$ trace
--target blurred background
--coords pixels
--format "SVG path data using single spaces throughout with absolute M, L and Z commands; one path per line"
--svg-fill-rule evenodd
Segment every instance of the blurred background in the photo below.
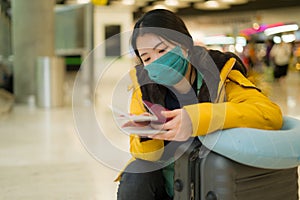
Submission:
M 121 133 L 112 120 L 111 113 L 107 106 L 113 103 L 128 105 L 130 93 L 126 91 L 130 83 L 127 72 L 134 64 L 134 57 L 129 45 L 130 33 L 136 20 L 146 12 L 158 8 L 165 8 L 177 13 L 184 20 L 196 44 L 212 49 L 235 52 L 243 60 L 251 73 L 265 93 L 282 108 L 282 114 L 300 119 L 300 32 L 299 28 L 300 16 L 300 0 L 163 0 L 159 1 L 137 0 L 0 0 L 0 199 L 116 199 L 117 184 L 113 181 L 129 157 L 128 148 L 128 136 Z M 93 108 L 103 132 L 107 133 L 106 140 L 128 154 L 117 160 L 112 159 L 108 165 L 91 151 L 84 140 L 78 126 L 76 119 L 78 108 Z M 286 76 L 276 76 L 276 59 L 271 53 L 276 45 L 285 45 L 289 50 Z M 99 153 L 108 151 L 99 145 Z M 278 60 L 285 60 L 279 56 Z

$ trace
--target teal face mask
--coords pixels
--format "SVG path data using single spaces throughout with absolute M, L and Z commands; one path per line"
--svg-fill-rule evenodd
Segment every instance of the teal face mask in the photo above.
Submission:
M 176 45 L 176 47 L 148 65 L 144 67 L 148 72 L 150 79 L 159 84 L 168 85 L 166 86 L 171 86 L 177 83 L 181 80 L 182 80 L 188 68 L 188 61 L 184 56 L 180 47 Z

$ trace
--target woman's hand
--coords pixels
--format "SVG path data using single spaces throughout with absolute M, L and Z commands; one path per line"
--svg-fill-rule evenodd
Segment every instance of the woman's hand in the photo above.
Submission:
M 168 132 L 154 135 L 149 135 L 148 137 L 155 139 L 166 140 L 181 141 L 185 141 L 191 137 L 193 129 L 192 128 L 192 123 L 187 112 L 183 109 L 175 109 L 177 110 L 167 111 L 163 111 L 161 112 L 166 118 L 170 118 L 172 119 L 167 122 L 159 125 L 151 123 L 151 126 L 156 129 L 162 130 L 166 130 Z

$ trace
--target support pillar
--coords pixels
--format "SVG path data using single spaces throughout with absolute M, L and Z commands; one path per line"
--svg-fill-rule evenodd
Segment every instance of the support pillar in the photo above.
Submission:
M 17 102 L 22 103 L 33 103 L 36 89 L 35 69 L 37 57 L 42 56 L 54 56 L 54 12 L 55 0 L 12 0 L 12 32 L 13 50 L 14 60 L 13 65 L 14 87 L 14 92 Z

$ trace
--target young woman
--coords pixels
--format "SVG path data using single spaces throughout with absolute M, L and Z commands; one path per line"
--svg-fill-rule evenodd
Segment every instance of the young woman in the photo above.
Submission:
M 260 90 L 247 79 L 247 71 L 241 60 L 234 53 L 222 53 L 218 51 L 208 50 L 199 46 L 194 46 L 192 38 L 183 21 L 173 13 L 167 10 L 158 9 L 148 12 L 138 20 L 134 27 L 131 43 L 139 62 L 137 66 L 130 72 L 134 87 L 130 109 L 133 114 L 141 114 L 147 112 L 147 108 L 143 104 L 143 100 L 163 106 L 167 110 L 160 113 L 168 120 L 161 124 L 153 123 L 152 126 L 161 133 L 144 137 L 134 134 L 130 135 L 130 148 L 133 158 L 119 178 L 120 182 L 118 190 L 118 200 L 137 200 L 172 199 L 173 193 L 172 183 L 173 161 L 172 157 L 176 147 L 184 142 L 197 138 L 196 136 L 209 134 L 217 130 L 238 127 L 245 127 L 265 129 L 280 129 L 282 125 L 282 115 L 279 107 L 262 94 Z

